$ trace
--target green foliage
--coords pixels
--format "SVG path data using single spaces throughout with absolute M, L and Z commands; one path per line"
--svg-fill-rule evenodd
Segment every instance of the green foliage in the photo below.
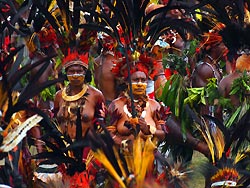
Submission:
M 185 54 L 189 56 L 191 56 L 195 55 L 197 46 L 199 45 L 199 40 L 195 39 L 189 42 L 189 48 L 187 49 L 185 49 Z
M 235 109 L 236 108 L 231 106 L 221 105 L 225 108 L 229 108 L 233 112 L 230 116 L 225 123 L 226 127 L 230 127 L 233 123 L 237 123 L 244 115 L 250 108 L 250 103 L 248 98 L 246 94 L 248 94 L 250 91 L 250 78 L 245 71 L 240 78 L 235 79 L 232 85 L 230 95 L 234 95 L 238 96 L 239 100 L 241 105 Z M 231 100 L 230 103 L 228 104 L 231 104 Z M 220 101 L 221 103 L 221 100 Z
M 45 88 L 42 92 L 41 90 L 40 95 L 43 100 L 43 101 L 54 100 L 55 92 L 56 94 L 56 89 L 55 85 L 52 85 L 52 86 Z
M 183 133 L 184 137 L 185 136 L 186 130 L 188 128 L 186 127 L 191 125 L 191 123 L 185 111 L 184 103 L 184 99 L 185 99 L 187 95 L 186 86 L 186 80 L 179 74 L 173 74 L 169 80 L 166 83 L 163 89 L 162 95 L 160 99 L 166 106 L 170 107 L 170 108 L 172 112 L 177 118 L 181 122 L 181 126 Z
M 205 104 L 214 105 L 215 101 L 215 100 L 219 98 L 219 95 L 217 83 L 217 79 L 215 78 L 210 78 L 208 83 L 205 87 L 195 88 L 187 88 L 188 96 L 184 101 L 185 104 L 189 104 L 192 108 L 194 105 L 195 104 L 200 104 L 207 105 Z
M 218 98 L 218 104 L 225 109 L 232 110 L 235 108 L 232 104 L 231 99 L 229 98 L 225 98 L 221 96 Z
M 185 76 L 187 75 L 187 71 L 186 70 L 189 66 L 189 65 L 186 60 L 187 58 L 185 54 L 180 55 L 176 54 L 167 54 L 163 59 L 162 61 L 163 65 L 164 68 L 168 67 L 169 68 L 173 71 L 175 71 L 179 73 L 181 75 Z
M 16 0 L 16 2 L 20 5 L 25 1 L 23 0 Z
M 218 99 L 219 95 L 218 87 L 217 83 L 217 79 L 215 78 L 211 78 L 207 80 L 209 81 L 205 88 L 206 94 L 208 101 L 209 104 L 214 105 L 215 98 L 216 99 Z
M 206 105 L 205 94 L 205 88 L 203 87 L 199 87 L 201 88 L 187 88 L 188 97 L 186 98 L 185 98 L 184 102 L 185 104 L 189 104 L 192 107 L 194 107 L 194 104 L 198 104 L 203 103 L 201 104 Z
M 164 53 L 163 61 L 162 61 L 164 69 L 165 68 L 169 68 L 173 71 L 183 76 L 185 76 L 188 74 L 187 70 L 190 70 L 189 58 L 191 58 L 196 55 L 196 50 L 197 46 L 199 43 L 199 41 L 195 39 L 196 40 L 189 41 L 188 43 L 188 47 L 181 52 L 181 54 L 169 53 L 166 56 Z
M 180 113 L 179 113 L 181 102 L 182 102 L 180 98 L 182 98 L 182 95 L 185 94 L 185 90 L 184 92 L 185 87 L 183 87 L 183 80 L 182 76 L 178 74 L 175 74 L 171 76 L 171 77 L 166 83 L 163 89 L 163 91 L 162 95 L 160 99 L 165 105 L 169 106 L 172 112 L 174 112 L 175 116 L 178 117 L 179 117 Z
M 250 89 L 250 77 L 245 71 L 242 76 L 234 80 L 234 81 L 231 88 L 232 88 L 230 94 L 231 95 L 237 95 L 239 98 L 240 102 L 243 102 L 245 97 L 245 94 L 248 93 L 249 93 Z

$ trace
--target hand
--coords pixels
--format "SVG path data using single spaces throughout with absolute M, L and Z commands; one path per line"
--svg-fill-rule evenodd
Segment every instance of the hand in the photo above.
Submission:
M 107 113 L 107 110 L 104 103 L 102 103 L 102 107 L 99 111 L 99 113 L 100 117 L 105 118 Z
M 161 126 L 165 124 L 165 121 L 163 120 L 159 120 L 155 123 L 158 125 L 162 125 Z
M 135 118 L 130 118 L 129 121 L 125 121 L 124 126 L 125 126 L 129 129 L 131 130 L 132 129 L 136 129 L 136 125 L 138 124 L 138 118 L 137 117 Z
M 138 119 L 138 123 L 140 126 L 140 130 L 146 135 L 152 134 L 150 132 L 149 124 L 148 126 L 144 118 L 140 118 Z

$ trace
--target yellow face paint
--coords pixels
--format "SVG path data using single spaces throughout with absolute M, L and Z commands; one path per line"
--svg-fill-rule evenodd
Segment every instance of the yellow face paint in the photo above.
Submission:
M 146 93 L 147 83 L 137 82 L 132 82 L 132 93 L 135 95 L 145 95 Z
M 73 84 L 79 85 L 77 84 L 83 84 L 83 83 L 85 79 L 85 75 L 83 74 L 71 74 L 69 75 L 68 73 L 67 77 L 69 81 Z

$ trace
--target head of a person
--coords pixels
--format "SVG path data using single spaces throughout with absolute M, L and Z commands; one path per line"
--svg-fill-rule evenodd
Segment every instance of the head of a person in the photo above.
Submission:
M 102 47 L 102 50 L 105 51 L 113 51 L 117 44 L 115 39 L 109 35 L 105 33 L 101 32 L 99 32 L 98 35 L 98 39 Z
M 154 73 L 154 68 L 155 62 L 151 57 L 143 55 L 140 55 L 136 60 L 131 57 L 128 59 L 129 63 L 129 69 L 126 62 L 126 58 L 122 58 L 120 61 L 116 62 L 113 68 L 112 69 L 113 74 L 118 78 L 125 80 L 127 85 L 128 90 L 132 90 L 133 95 L 139 96 L 140 95 L 146 95 L 146 91 L 148 79 L 153 75 L 157 73 Z M 130 86 L 130 80 L 128 79 L 131 79 L 131 89 Z
M 237 183 L 239 176 L 239 175 L 236 169 L 235 168 L 225 167 L 224 168 L 218 169 L 216 173 L 211 177 L 211 187 L 213 188 L 230 187 L 238 187 Z
M 237 58 L 236 63 L 236 70 L 240 72 L 244 72 L 245 71 L 250 72 L 250 55 L 246 54 L 243 54 Z
M 132 89 L 131 87 L 133 95 L 137 95 L 138 96 L 142 95 L 146 95 L 146 91 L 148 78 L 145 72 L 138 70 L 131 74 L 131 79 Z
M 63 68 L 64 68 L 68 79 L 71 85 L 75 85 L 75 86 L 79 85 L 80 86 L 84 84 L 87 80 L 86 80 L 88 69 L 88 54 L 81 55 L 76 52 L 72 52 L 74 53 L 71 53 L 63 59 Z
M 220 31 L 225 27 L 224 25 L 219 23 L 211 30 L 203 35 L 203 38 L 200 43 L 200 47 L 198 48 L 202 49 L 203 53 L 208 55 L 213 56 L 214 59 L 220 61 L 218 60 L 222 60 L 225 61 L 227 56 L 228 50 L 228 49 L 224 43 L 223 40 L 222 36 L 220 35 Z

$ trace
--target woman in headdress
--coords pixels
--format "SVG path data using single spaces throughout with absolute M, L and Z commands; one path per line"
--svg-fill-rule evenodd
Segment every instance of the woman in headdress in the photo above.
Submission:
M 67 135 L 73 140 L 75 139 L 76 135 L 76 118 L 77 110 L 80 109 L 82 130 L 82 136 L 84 137 L 88 130 L 93 128 L 93 120 L 101 116 L 101 109 L 103 109 L 104 102 L 104 98 L 102 92 L 92 86 L 88 84 L 91 78 L 90 73 L 88 69 L 88 54 L 80 55 L 75 51 L 64 58 L 63 62 L 63 66 L 66 72 L 69 83 L 66 87 L 56 93 L 54 104 L 54 108 L 56 116 L 62 132 Z
M 90 69 L 88 71 L 88 53 L 84 54 L 80 54 L 77 52 L 72 52 L 67 55 L 63 60 L 63 67 L 65 70 L 69 84 L 62 89 L 57 92 L 55 98 L 54 104 L 54 108 L 55 116 L 58 122 L 60 131 L 67 137 L 69 137 L 73 142 L 76 141 L 83 140 L 87 135 L 90 129 L 95 131 L 97 128 L 95 122 L 97 122 L 99 118 L 103 118 L 105 109 L 104 98 L 102 92 L 87 83 L 91 81 Z M 81 167 L 77 165 L 70 175 L 74 176 L 70 180 L 73 187 L 79 184 L 79 182 L 86 181 L 84 185 L 89 185 L 91 180 L 89 180 L 86 176 L 83 181 L 81 177 L 85 176 L 86 172 L 84 171 L 85 167 L 80 171 Z M 86 147 L 82 152 L 84 152 L 78 156 L 73 155 L 78 160 L 80 166 L 85 166 L 84 161 L 88 160 L 90 148 Z M 80 155 L 83 159 L 78 159 Z
M 143 137 L 150 135 L 162 141 L 165 137 L 165 133 L 162 127 L 164 125 L 164 121 L 163 121 L 157 117 L 157 111 L 159 111 L 161 106 L 158 102 L 153 99 L 150 99 L 146 94 L 147 81 L 150 74 L 154 74 L 151 68 L 155 65 L 152 59 L 141 54 L 138 60 L 134 60 L 130 59 L 130 70 L 128 73 L 125 57 L 121 62 L 117 62 L 116 66 L 112 70 L 115 75 L 121 78 L 125 78 L 127 85 L 129 82 L 128 77 L 130 73 L 131 75 L 132 88 L 128 85 L 127 90 L 121 96 L 114 100 L 112 102 L 109 107 L 109 112 L 112 118 L 111 123 L 114 127 L 116 131 L 114 133 L 113 138 L 119 146 L 126 141 L 132 141 L 134 138 L 133 129 L 134 131 L 136 125 L 139 125 L 139 134 Z M 132 110 L 135 110 L 136 114 L 136 119 L 134 123 L 134 117 L 132 117 Z M 129 95 L 130 90 L 132 93 L 134 98 L 132 100 Z M 135 109 L 131 109 L 133 104 Z

